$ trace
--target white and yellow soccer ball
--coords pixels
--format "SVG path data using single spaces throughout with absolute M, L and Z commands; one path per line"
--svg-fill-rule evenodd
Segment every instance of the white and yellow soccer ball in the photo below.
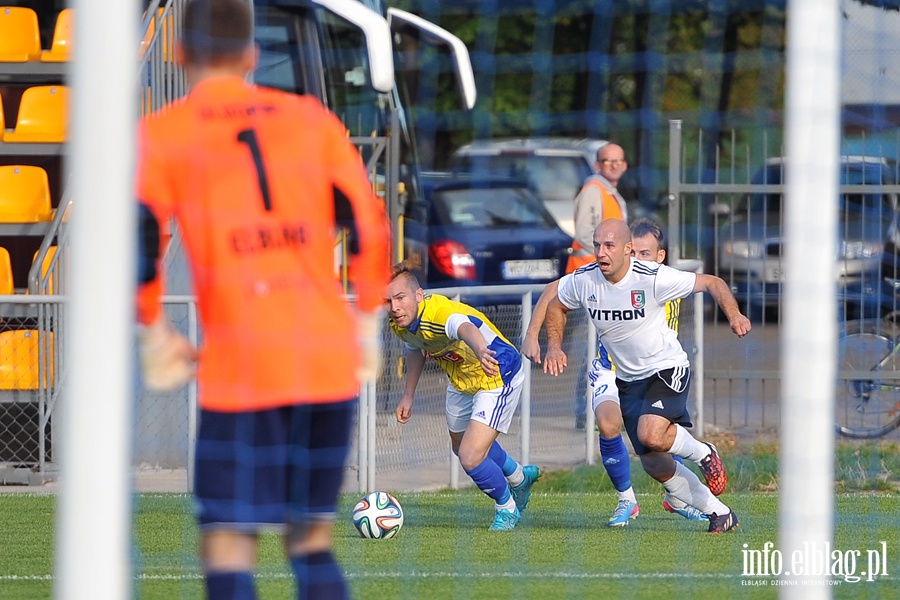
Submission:
M 352 516 L 353 524 L 363 538 L 376 539 L 388 539 L 394 537 L 402 527 L 404 520 L 403 510 L 396 498 L 385 492 L 373 492 L 360 500 L 353 509 Z

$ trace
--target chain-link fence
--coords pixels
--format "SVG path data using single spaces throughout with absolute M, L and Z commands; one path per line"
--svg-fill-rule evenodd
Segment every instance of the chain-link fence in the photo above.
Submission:
M 784 283 L 790 275 L 784 269 L 785 227 L 784 183 L 785 165 L 779 132 L 758 132 L 755 140 L 742 140 L 735 134 L 716 139 L 709 157 L 705 153 L 710 135 L 708 130 L 682 129 L 681 121 L 670 122 L 669 257 L 701 260 L 706 272 L 720 276 L 730 287 L 744 313 L 750 317 L 754 328 L 749 337 L 735 343 L 730 327 L 717 310 L 709 310 L 706 316 L 707 367 L 704 379 L 708 421 L 726 429 L 748 435 L 776 431 L 781 421 L 781 313 Z M 839 227 L 835 279 L 834 314 L 842 326 L 859 319 L 876 321 L 897 313 L 900 303 L 898 283 L 900 258 L 900 166 L 883 143 L 860 146 L 840 158 L 839 197 L 818 199 L 822 210 L 837 210 Z
M 455 485 L 458 475 L 450 451 L 443 405 L 448 381 L 435 362 L 429 361 L 418 386 L 412 421 L 400 426 L 393 415 L 404 385 L 403 345 L 385 324 L 383 335 L 383 370 L 368 395 L 375 405 L 364 402 L 360 415 L 348 468 L 347 482 L 357 481 L 361 490 L 374 481 L 402 489 Z M 59 327 L 62 297 L 43 296 L 30 301 L 39 303 L 21 311 L 38 316 L 24 318 L 22 324 L 32 326 L 0 332 L 0 351 L 4 358 L 0 378 L 0 472 L 8 483 L 31 483 L 54 477 L 56 459 L 52 433 L 58 397 L 62 395 L 65 380 L 61 360 L 65 330 Z M 531 369 L 520 406 L 509 433 L 500 442 L 514 457 L 548 467 L 564 467 L 592 461 L 596 454 L 596 436 L 591 419 L 579 429 L 577 415 L 586 413 L 586 399 L 579 397 L 579 381 L 585 378 L 587 359 L 593 350 L 589 326 L 583 310 L 570 312 L 563 347 L 569 358 L 569 368 L 559 378 L 543 374 L 541 366 L 526 362 Z M 179 392 L 161 394 L 148 392 L 135 380 L 134 465 L 140 469 L 189 469 L 192 461 L 198 391 L 195 382 Z M 541 288 L 515 285 L 526 299 L 523 303 L 477 306 L 515 345 L 520 346 L 532 303 Z M 165 309 L 174 327 L 198 343 L 201 335 L 192 296 L 167 296 Z M 698 372 L 702 372 L 703 360 L 696 334 L 693 301 L 684 301 L 681 313 L 681 336 Z M 491 288 L 472 288 L 471 292 L 490 298 Z M 370 455 L 359 451 L 363 443 L 374 452 Z
M 65 357 L 61 349 L 65 341 L 64 305 L 60 297 L 50 295 L 32 296 L 4 296 L 0 303 L 0 413 L 0 483 L 40 483 L 50 463 L 55 460 L 53 412 L 60 394 Z

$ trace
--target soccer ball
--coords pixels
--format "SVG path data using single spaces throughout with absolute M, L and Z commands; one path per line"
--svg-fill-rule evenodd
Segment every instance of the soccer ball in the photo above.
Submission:
M 373 492 L 360 500 L 353 509 L 352 518 L 355 527 L 363 538 L 378 539 L 386 539 L 394 537 L 400 530 L 404 521 L 403 510 L 398 500 L 386 492 Z

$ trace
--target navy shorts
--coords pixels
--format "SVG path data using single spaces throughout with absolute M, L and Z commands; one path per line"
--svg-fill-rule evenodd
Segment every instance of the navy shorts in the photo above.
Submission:
M 195 495 L 197 515 L 201 529 L 219 528 L 237 531 L 253 532 L 269 526 L 333 519 L 349 447 L 349 436 L 358 403 L 354 399 L 335 403 L 294 405 L 259 411 L 231 413 L 201 410 L 195 464 Z
M 674 423 L 687 427 L 692 427 L 687 407 L 687 403 L 691 372 L 689 367 L 677 367 L 661 371 L 647 378 L 635 381 L 627 382 L 617 378 L 616 383 L 619 392 L 621 408 L 625 427 L 636 453 L 641 456 L 647 452 L 637 435 L 639 417 L 645 414 L 659 415 Z

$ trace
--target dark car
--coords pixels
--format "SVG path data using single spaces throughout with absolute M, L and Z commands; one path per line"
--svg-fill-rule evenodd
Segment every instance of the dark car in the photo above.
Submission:
M 547 283 L 563 275 L 572 238 L 560 229 L 541 201 L 523 180 L 431 174 L 422 177 L 421 205 L 408 207 L 404 228 L 406 236 L 426 244 L 428 260 L 426 286 L 431 288 L 442 287 Z
M 871 192 L 857 187 L 842 191 L 837 202 L 826 203 L 837 209 L 839 222 L 836 275 L 841 298 L 854 312 L 867 302 L 866 294 L 861 292 L 866 286 L 879 283 L 881 277 L 879 271 L 885 242 L 895 234 L 897 201 L 893 194 L 883 192 L 883 186 L 893 185 L 892 168 L 881 159 L 845 156 L 841 160 L 840 186 L 871 186 Z M 742 306 L 757 309 L 777 306 L 780 302 L 782 282 L 791 275 L 785 273 L 783 263 L 783 193 L 774 191 L 747 194 L 741 198 L 727 223 L 717 231 L 719 275 L 729 283 L 734 294 Z M 753 184 L 779 186 L 783 183 L 784 161 L 780 158 L 771 160 L 751 178 Z

